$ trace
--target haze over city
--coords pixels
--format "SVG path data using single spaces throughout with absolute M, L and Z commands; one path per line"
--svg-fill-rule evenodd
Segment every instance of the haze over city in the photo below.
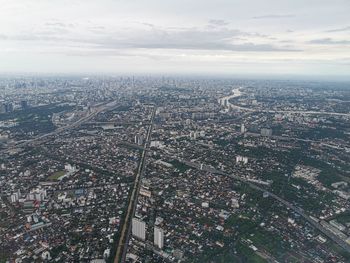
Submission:
M 269 0 L 265 1 L 255 0 L 242 1 L 234 0 L 224 0 L 212 1 L 204 0 L 180 1 L 158 0 L 143 1 L 137 0 L 103 0 L 99 1 L 85 0 L 54 0 L 50 1 L 34 0 L 23 1 L 19 0 L 6 1 L 2 0 L 0 4 L 0 73 L 13 73 L 124 74 L 182 74 L 242 76 L 246 75 L 271 76 L 277 75 L 324 76 L 347 79 L 350 71 L 350 5 L 348 0 L 303 0 L 287 1 Z

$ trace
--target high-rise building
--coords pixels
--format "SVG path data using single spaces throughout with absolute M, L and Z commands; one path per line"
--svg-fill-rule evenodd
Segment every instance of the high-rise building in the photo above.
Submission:
M 266 128 L 262 128 L 261 131 L 261 136 L 268 137 L 272 136 L 272 129 Z
M 22 100 L 21 103 L 21 107 L 23 110 L 29 108 L 28 101 L 24 100 Z
M 132 232 L 133 236 L 140 239 L 144 241 L 146 238 L 146 223 L 139 219 L 135 218 L 133 218 L 132 221 Z
M 13 104 L 11 103 L 7 103 L 6 106 L 6 112 L 13 112 Z
M 143 135 L 137 134 L 136 133 L 134 140 L 135 144 L 142 145 L 144 144 L 144 139 Z
M 246 131 L 245 125 L 242 123 L 241 126 L 241 134 L 244 134 Z
M 9 113 L 13 111 L 13 104 L 12 103 L 9 103 L 5 104 L 5 112 L 8 113 Z
M 0 113 L 6 113 L 6 105 L 3 103 L 1 103 L 0 106 Z
M 236 162 L 237 164 L 241 163 L 246 164 L 248 163 L 248 157 L 240 156 L 236 156 Z
M 18 193 L 15 193 L 11 195 L 11 202 L 14 203 L 18 201 L 19 199 Z
M 154 227 L 154 245 L 161 249 L 163 248 L 164 244 L 164 233 L 163 229 L 162 229 L 158 227 Z

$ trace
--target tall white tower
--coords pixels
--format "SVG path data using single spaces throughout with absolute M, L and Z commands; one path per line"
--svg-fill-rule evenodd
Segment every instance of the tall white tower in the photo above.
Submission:
M 144 241 L 146 238 L 146 223 L 136 218 L 133 218 L 132 221 L 132 232 L 133 236 L 134 236 Z
M 246 130 L 244 123 L 242 123 L 241 126 L 241 134 L 243 134 L 247 131 Z
M 163 248 L 164 244 L 164 233 L 163 229 L 162 229 L 158 227 L 154 227 L 154 245 L 161 249 Z

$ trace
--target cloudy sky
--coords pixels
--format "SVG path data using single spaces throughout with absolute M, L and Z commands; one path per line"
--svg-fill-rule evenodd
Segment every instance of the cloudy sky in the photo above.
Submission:
M 350 76 L 350 0 L 0 0 L 0 73 L 67 73 L 170 74 L 278 75 L 309 75 Z

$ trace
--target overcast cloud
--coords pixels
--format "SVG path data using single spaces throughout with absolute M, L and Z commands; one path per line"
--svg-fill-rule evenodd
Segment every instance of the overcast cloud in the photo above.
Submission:
M 124 74 L 153 73 L 170 74 L 174 73 L 197 74 L 258 74 L 349 75 L 350 47 L 350 2 L 346 0 L 217 0 L 146 0 L 49 0 L 0 0 L 0 73 L 13 72 L 54 73 L 109 73 Z

